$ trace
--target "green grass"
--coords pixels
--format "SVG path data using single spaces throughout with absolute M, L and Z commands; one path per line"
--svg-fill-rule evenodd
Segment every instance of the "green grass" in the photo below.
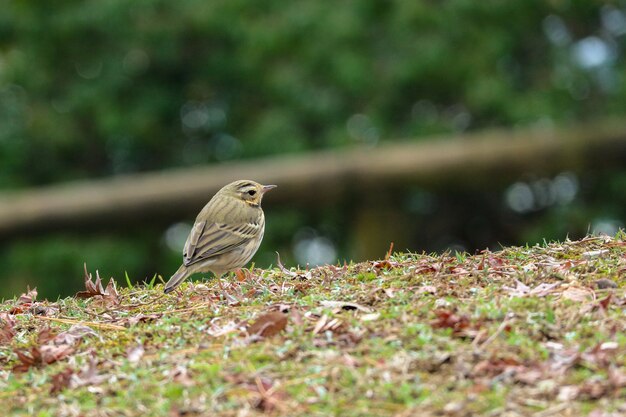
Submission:
M 254 269 L 224 281 L 229 296 L 220 297 L 215 281 L 188 283 L 170 295 L 162 295 L 162 285 L 153 278 L 148 284 L 118 289 L 118 300 L 100 295 L 84 299 L 71 297 L 53 302 L 12 299 L 0 305 L 0 358 L 0 402 L 9 415 L 40 416 L 75 415 L 93 416 L 252 415 L 358 416 L 363 415 L 533 415 L 585 415 L 595 410 L 624 413 L 626 396 L 626 336 L 625 297 L 626 245 L 620 235 L 614 239 L 589 237 L 581 241 L 512 248 L 472 255 L 459 253 L 438 255 L 395 254 L 387 260 L 298 271 Z M 271 337 L 248 335 L 247 327 L 270 310 L 287 314 L 287 328 Z M 13 368 L 21 363 L 16 352 L 46 352 L 64 347 L 71 351 L 48 364 L 38 362 L 20 372 Z M 617 284 L 617 288 L 599 290 L 595 281 L 606 277 Z M 328 305 L 325 300 L 358 303 L 358 309 Z

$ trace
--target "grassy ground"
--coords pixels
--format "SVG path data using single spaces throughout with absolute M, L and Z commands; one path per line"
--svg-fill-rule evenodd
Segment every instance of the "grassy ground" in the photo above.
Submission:
M 215 281 L 184 284 L 178 292 L 164 296 L 161 284 L 127 288 L 92 286 L 78 296 L 52 302 L 35 300 L 33 292 L 0 305 L 0 403 L 9 415 L 48 416 L 133 416 L 256 415 L 452 415 L 618 416 L 626 414 L 626 297 L 626 243 L 620 235 L 615 238 L 590 237 L 583 240 L 477 254 L 435 255 L 396 254 L 381 261 L 296 271 L 284 269 L 242 271 L 225 282 L 226 294 L 220 298 Z

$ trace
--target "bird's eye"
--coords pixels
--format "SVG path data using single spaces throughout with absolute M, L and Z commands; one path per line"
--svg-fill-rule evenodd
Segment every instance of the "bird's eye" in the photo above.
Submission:
M 248 195 L 253 196 L 256 194 L 256 190 L 251 190 L 247 192 Z

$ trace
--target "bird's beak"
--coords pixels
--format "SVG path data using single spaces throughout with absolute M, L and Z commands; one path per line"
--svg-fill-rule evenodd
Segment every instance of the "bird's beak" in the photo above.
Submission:
M 264 194 L 268 191 L 277 187 L 277 185 L 264 185 L 262 188 L 262 193 Z

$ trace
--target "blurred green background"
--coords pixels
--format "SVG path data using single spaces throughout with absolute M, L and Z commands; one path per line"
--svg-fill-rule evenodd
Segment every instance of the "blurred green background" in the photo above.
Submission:
M 5 2 L 0 17 L 0 193 L 68 181 L 223 162 L 284 153 L 303 153 L 322 148 L 375 147 L 397 140 L 422 140 L 436 134 L 453 134 L 496 127 L 505 128 L 560 126 L 626 114 L 625 63 L 626 6 L 625 2 L 527 0 L 522 2 L 457 0 L 443 1 L 284 1 L 224 0 L 46 1 L 25 0 Z M 403 229 L 402 250 L 422 251 L 467 250 L 581 236 L 588 232 L 616 232 L 626 218 L 626 171 L 597 169 L 583 175 L 564 172 L 548 179 L 530 174 L 503 188 L 478 191 L 452 187 L 448 191 L 410 188 L 399 191 L 389 208 L 346 197 L 340 204 L 309 209 L 278 207 L 268 210 L 266 239 L 255 259 L 257 267 L 275 263 L 275 250 L 289 263 L 313 264 L 369 257 L 373 254 L 358 249 L 368 238 L 387 248 L 394 230 L 367 230 L 368 219 L 389 218 Z M 37 286 L 42 296 L 51 298 L 71 294 L 81 287 L 83 263 L 123 283 L 125 271 L 137 282 L 161 273 L 166 280 L 179 264 L 181 247 L 195 212 L 173 224 L 146 222 L 130 227 L 11 237 L 0 242 L 0 297 L 10 297 L 29 286 Z

